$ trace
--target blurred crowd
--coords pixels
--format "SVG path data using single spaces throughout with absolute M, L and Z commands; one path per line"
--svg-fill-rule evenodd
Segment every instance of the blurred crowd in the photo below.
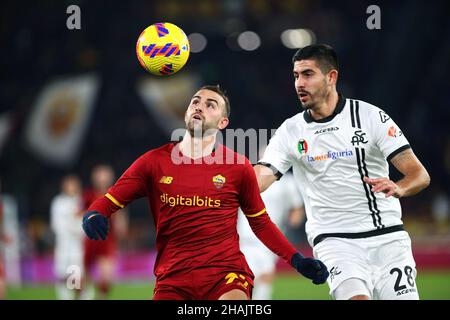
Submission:
M 148 113 L 134 86 L 137 79 L 145 74 L 135 56 L 135 43 L 141 31 L 150 24 L 168 20 L 182 27 L 187 34 L 200 32 L 209 40 L 206 48 L 198 53 L 192 53 L 187 65 L 180 73 L 198 73 L 203 84 L 219 84 L 228 91 L 231 102 L 231 128 L 277 128 L 284 119 L 301 111 L 293 86 L 291 58 L 295 50 L 284 47 L 280 40 L 281 31 L 291 28 L 307 28 L 314 31 L 316 41 L 331 44 L 338 51 L 341 69 L 338 90 L 346 96 L 367 101 L 383 108 L 402 129 L 416 153 L 431 175 L 431 186 L 417 196 L 402 200 L 404 219 L 413 237 L 450 236 L 449 220 L 450 170 L 450 132 L 448 128 L 450 93 L 447 75 L 450 71 L 450 24 L 448 8 L 444 2 L 402 1 L 378 2 L 381 9 L 381 30 L 368 30 L 366 25 L 368 1 L 268 1 L 258 0 L 192 1 L 159 0 L 118 2 L 96 1 L 34 1 L 24 6 L 21 2 L 5 1 L 0 5 L 2 46 L 0 100 L 0 115 L 8 114 L 12 124 L 5 142 L 0 147 L 0 178 L 2 182 L 2 192 L 13 196 L 18 206 L 21 250 L 26 254 L 51 252 L 54 240 L 50 227 L 50 202 L 59 191 L 62 178 L 69 173 L 76 174 L 84 187 L 89 186 L 91 168 L 100 163 L 110 163 L 118 177 L 138 155 L 167 142 L 169 138 L 152 115 Z M 93 71 L 102 79 L 91 123 L 82 142 L 80 153 L 70 166 L 55 166 L 35 156 L 24 144 L 24 131 L 38 94 L 44 85 L 58 77 L 82 74 Z M 130 206 L 130 231 L 120 246 L 129 251 L 152 248 L 154 244 L 154 229 L 146 202 L 142 200 Z M 229 34 L 246 30 L 253 30 L 261 36 L 261 46 L 255 51 L 234 50 L 227 45 Z M 81 30 L 67 30 L 66 25 L 66 6 L 76 3 L 81 9 Z M 288 231 L 288 235 L 299 243 L 305 242 L 301 227 Z M 187 106 L 188 101 L 178 101 L 180 105 Z M 392 177 L 399 177 L 398 172 L 392 172 Z

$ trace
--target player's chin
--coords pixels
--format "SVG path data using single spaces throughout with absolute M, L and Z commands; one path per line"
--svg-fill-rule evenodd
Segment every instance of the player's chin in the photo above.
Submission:
M 305 110 L 313 109 L 312 108 L 314 104 L 310 103 L 306 102 L 308 103 L 305 103 L 301 102 L 302 108 Z
M 187 127 L 190 131 L 194 131 L 201 130 L 203 125 L 202 124 L 200 121 L 194 120 L 190 120 L 187 126 Z
M 188 127 L 188 131 L 190 132 L 191 137 L 195 137 L 199 138 L 204 137 L 205 131 L 203 127 L 203 126 L 199 125 L 201 126 L 196 126 Z

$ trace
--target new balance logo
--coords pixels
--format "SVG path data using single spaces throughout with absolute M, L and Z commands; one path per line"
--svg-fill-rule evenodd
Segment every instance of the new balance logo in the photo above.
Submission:
M 160 180 L 159 182 L 163 184 L 171 184 L 173 180 L 173 177 L 167 176 L 163 176 Z
M 157 46 L 154 44 L 152 44 L 148 46 L 142 46 L 142 49 L 144 53 L 144 55 L 151 57 L 149 58 L 153 58 L 156 56 L 163 56 L 168 57 L 172 55 L 180 55 L 180 49 L 178 45 L 170 43 L 165 44 L 167 45 L 161 46 Z

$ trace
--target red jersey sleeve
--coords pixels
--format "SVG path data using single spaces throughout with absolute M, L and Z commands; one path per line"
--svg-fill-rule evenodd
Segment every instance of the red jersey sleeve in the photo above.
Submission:
M 291 258 L 297 251 L 289 242 L 272 221 L 267 213 L 259 191 L 256 175 L 252 166 L 248 160 L 246 160 L 244 171 L 242 175 L 242 179 L 240 191 L 240 202 L 241 208 L 248 220 L 251 228 L 255 234 L 264 244 L 267 247 L 273 252 L 285 260 L 289 265 L 291 262 Z
M 95 200 L 88 208 L 89 211 L 93 210 L 97 211 L 106 216 L 109 217 L 116 211 L 123 208 L 136 199 L 143 197 L 147 195 L 147 190 L 148 182 L 151 178 L 150 163 L 149 165 L 150 158 L 147 153 L 139 158 L 131 165 L 108 191 L 105 195 Z
M 250 216 L 259 214 L 265 211 L 265 205 L 261 198 L 257 181 L 255 173 L 253 168 L 251 164 L 248 159 L 245 159 L 245 163 L 241 177 L 241 183 L 239 192 L 240 204 L 242 210 L 246 215 Z

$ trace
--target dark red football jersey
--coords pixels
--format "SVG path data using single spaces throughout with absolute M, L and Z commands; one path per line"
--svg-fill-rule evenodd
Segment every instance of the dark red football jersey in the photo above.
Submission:
M 241 207 L 256 234 L 260 234 L 265 240 L 261 239 L 288 262 L 296 251 L 287 241 L 269 219 L 260 195 L 255 173 L 249 160 L 222 145 L 217 145 L 213 154 L 196 161 L 183 156 L 178 149 L 178 144 L 171 143 L 145 153 L 130 166 L 103 198 L 97 200 L 89 209 L 98 211 L 109 217 L 115 210 L 122 208 L 137 198 L 148 197 L 156 229 L 156 244 L 158 253 L 155 266 L 155 274 L 160 281 L 176 272 L 206 267 L 222 267 L 231 271 L 242 270 L 252 274 L 239 247 L 239 239 L 236 227 L 238 208 Z

